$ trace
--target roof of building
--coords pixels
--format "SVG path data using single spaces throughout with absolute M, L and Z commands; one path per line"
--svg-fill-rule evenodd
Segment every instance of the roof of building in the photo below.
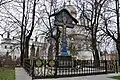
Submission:
M 19 44 L 19 41 L 8 38 L 5 38 L 1 40 L 1 44 L 11 44 L 15 45 Z

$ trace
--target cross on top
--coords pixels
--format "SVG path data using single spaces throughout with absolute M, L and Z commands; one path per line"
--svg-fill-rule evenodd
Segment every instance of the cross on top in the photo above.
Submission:
M 68 1 L 64 0 L 64 7 L 66 4 L 66 2 L 69 2 L 69 5 L 71 5 L 71 0 L 66 0 Z

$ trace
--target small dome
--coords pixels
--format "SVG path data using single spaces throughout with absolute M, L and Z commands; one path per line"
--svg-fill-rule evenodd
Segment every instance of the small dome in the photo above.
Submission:
M 65 8 L 70 12 L 73 17 L 76 17 L 77 16 L 77 12 L 75 7 L 72 5 L 66 5 Z

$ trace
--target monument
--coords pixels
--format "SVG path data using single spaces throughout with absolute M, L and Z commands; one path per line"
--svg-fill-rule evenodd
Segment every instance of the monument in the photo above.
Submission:
M 61 56 L 68 56 L 67 44 L 66 35 L 66 28 L 72 28 L 70 29 L 74 28 L 75 24 L 79 23 L 78 22 L 74 17 L 76 16 L 72 16 L 71 12 L 72 13 L 76 14 L 75 8 L 72 8 L 72 4 L 71 6 L 69 5 L 63 8 L 59 11 L 58 11 L 50 16 L 55 16 L 55 21 L 54 22 L 55 26 L 59 26 L 62 27 L 62 33 L 61 46 Z M 71 11 L 68 9 L 67 8 L 73 9 L 73 11 Z

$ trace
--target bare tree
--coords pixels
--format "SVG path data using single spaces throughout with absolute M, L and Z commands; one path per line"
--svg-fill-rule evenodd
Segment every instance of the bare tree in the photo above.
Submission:
M 110 4 L 114 4 L 114 7 L 110 7 L 112 6 L 107 4 L 108 5 L 104 8 L 106 9 L 105 12 L 109 13 L 107 14 L 103 14 L 103 18 L 102 16 L 103 20 L 104 27 L 103 25 L 102 31 L 113 40 L 116 44 L 116 48 L 118 53 L 119 61 L 119 66 L 120 64 L 120 33 L 119 18 L 119 0 L 113 0 L 109 1 L 109 4 L 112 3 Z
M 40 17 L 41 10 L 40 10 L 43 5 L 40 4 L 42 3 L 38 0 L 33 0 L 35 1 L 29 0 L 22 0 L 24 1 L 19 0 L 15 0 L 9 4 L 2 5 L 2 9 L 4 9 L 4 11 L 0 13 L 4 13 L 4 15 L 0 15 L 1 16 L 3 16 L 1 17 L 7 19 L 5 20 L 3 18 L 4 23 L 6 21 L 7 23 L 11 24 L 13 23 L 19 31 L 17 31 L 17 32 L 19 36 L 19 38 L 21 42 L 21 66 L 23 62 L 23 58 L 28 58 L 29 42 L 32 35 L 36 26 L 38 26 L 38 22 L 40 25 L 40 19 L 41 15 Z M 14 27 L 13 26 L 12 24 L 11 26 L 11 28 L 16 31 Z M 37 10 L 37 11 L 35 10 L 36 8 Z M 37 9 L 36 7 L 37 4 Z M 21 34 L 21 38 L 20 36 Z
M 27 16 L 28 12 L 28 11 L 27 9 L 25 13 L 26 6 L 28 9 L 28 6 L 29 2 L 28 4 L 25 0 L 23 2 L 23 15 L 22 19 L 21 32 L 21 52 L 24 52 L 22 53 L 21 54 L 21 63 L 22 65 L 23 58 L 28 58 L 28 55 L 29 51 L 28 53 L 29 46 L 29 42 L 33 32 L 35 25 L 35 12 L 37 0 L 34 0 L 33 2 L 33 6 L 32 15 L 31 18 L 32 16 L 31 23 L 31 27 L 28 34 L 26 36 L 26 31 L 28 30 L 26 30 L 28 23 L 28 16 L 27 18 L 28 14 Z M 27 3 L 27 5 L 25 5 L 26 3 Z M 22 48 L 23 48 L 23 49 L 22 50 Z M 26 13 L 26 12 L 27 12 L 27 13 Z
M 13 1 L 14 0 L 0 0 L 0 6 Z
M 59 35 L 59 31 L 60 32 L 58 27 L 54 25 L 54 16 L 52 19 L 51 16 L 54 12 L 55 13 L 58 8 L 60 8 L 60 4 L 62 4 L 62 2 L 58 0 L 52 0 L 48 1 L 45 1 L 47 2 L 43 4 L 45 8 L 45 13 L 44 13 L 47 18 L 46 20 L 43 16 L 42 20 L 46 28 L 46 29 L 47 30 L 42 32 L 45 33 L 47 38 L 49 38 L 49 40 L 50 40 L 54 39 L 56 44 L 55 43 L 56 46 L 55 50 L 56 48 L 55 52 L 56 50 L 56 57 L 59 53 L 59 37 L 58 39 Z M 48 51 L 48 56 L 51 57 L 50 55 L 52 54 L 49 54 L 53 52 L 53 49 L 49 48 L 50 49 L 52 49 Z M 52 41 L 50 41 L 50 47 L 53 47 Z M 56 35 L 53 35 L 53 31 L 56 30 L 57 34 L 56 32 Z
M 86 29 L 90 31 L 91 35 L 92 48 L 93 52 L 94 60 L 98 62 L 95 63 L 98 63 L 99 59 L 99 55 L 97 47 L 97 40 L 98 26 L 99 28 L 101 18 L 100 18 L 102 13 L 102 9 L 104 4 L 107 0 L 87 0 L 82 3 L 78 3 L 82 6 L 80 7 L 78 4 L 77 7 L 81 14 L 80 17 L 80 21 L 82 17 L 83 21 L 83 22 L 86 27 L 87 25 Z

